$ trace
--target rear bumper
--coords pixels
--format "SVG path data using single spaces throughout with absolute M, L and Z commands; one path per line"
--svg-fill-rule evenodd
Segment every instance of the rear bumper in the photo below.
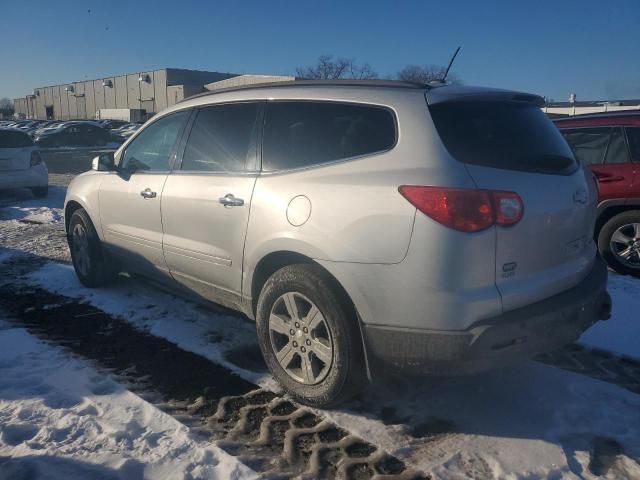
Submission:
M 468 329 L 460 331 L 439 331 L 362 325 L 369 362 L 376 369 L 382 366 L 427 373 L 462 373 L 478 371 L 509 364 L 513 360 L 530 358 L 536 354 L 555 350 L 577 339 L 582 333 L 599 320 L 609 319 L 611 300 L 606 290 L 608 272 L 604 261 L 597 257 L 589 274 L 576 286 L 555 296 L 474 324 Z
M 0 189 L 27 188 L 45 186 L 48 184 L 48 171 L 44 163 L 24 170 L 6 171 L 0 172 Z

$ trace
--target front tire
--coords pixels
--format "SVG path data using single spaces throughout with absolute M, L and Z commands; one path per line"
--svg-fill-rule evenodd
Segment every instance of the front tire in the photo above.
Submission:
M 640 211 L 627 211 L 613 217 L 602 227 L 598 236 L 598 248 L 601 255 L 612 269 L 619 273 L 640 276 Z
M 31 188 L 32 193 L 34 197 L 39 198 L 44 198 L 48 196 L 48 184 L 47 186 L 35 187 Z
M 356 394 L 363 386 L 365 379 L 362 345 L 355 314 L 333 280 L 317 265 L 300 264 L 284 267 L 273 274 L 266 282 L 259 297 L 256 318 L 259 344 L 268 367 L 272 374 L 289 394 L 301 403 L 311 406 L 325 408 L 341 403 Z
M 79 279 L 84 286 L 91 288 L 102 286 L 108 283 L 114 279 L 117 272 L 113 267 L 111 263 L 106 261 L 100 240 L 89 216 L 85 210 L 81 208 L 73 213 L 69 223 L 67 238 L 74 268 Z

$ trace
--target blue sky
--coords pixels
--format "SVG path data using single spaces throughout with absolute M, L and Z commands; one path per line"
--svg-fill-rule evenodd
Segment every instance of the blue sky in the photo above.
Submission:
M 230 1 L 222 2 L 188 1 L 51 0 L 47 1 L 0 0 L 0 60 L 0 96 L 16 97 L 31 93 L 34 87 L 164 67 L 188 68 L 243 73 L 293 74 L 296 67 L 312 64 L 321 53 L 354 58 L 372 64 L 380 75 L 391 75 L 407 64 L 446 64 L 456 46 L 463 46 L 453 70 L 465 83 L 524 90 L 565 101 L 572 91 L 581 99 L 640 98 L 640 0 L 567 0 L 505 1 L 499 0 L 397 1 Z

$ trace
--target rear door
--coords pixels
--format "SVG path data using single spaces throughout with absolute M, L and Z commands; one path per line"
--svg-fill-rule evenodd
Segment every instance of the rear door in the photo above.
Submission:
M 596 207 L 596 194 L 595 183 L 577 163 L 571 150 L 556 128 L 535 103 L 513 99 L 497 100 L 494 95 L 489 100 L 478 99 L 434 104 L 430 108 L 435 124 L 445 145 L 453 157 L 465 163 L 468 171 L 478 188 L 515 192 L 520 196 L 524 205 L 524 215 L 518 224 L 508 227 L 496 226 L 496 284 L 502 297 L 504 310 L 508 311 L 554 295 L 575 285 L 588 273 L 595 256 L 595 246 L 592 239 Z
M 168 178 L 162 196 L 163 247 L 167 265 L 174 279 L 203 297 L 224 304 L 233 305 L 241 291 L 244 244 L 252 196 L 259 169 L 257 161 L 258 148 L 259 114 L 262 108 L 262 102 L 251 102 L 214 105 L 199 108 L 186 142 L 180 168 L 174 170 Z
M 20 131 L 6 130 L 0 129 L 0 171 L 12 171 L 30 169 L 30 156 L 33 149 L 33 142 L 29 135 Z
M 563 135 L 571 147 L 579 161 L 593 172 L 598 180 L 599 188 L 599 200 L 619 199 L 627 196 L 633 181 L 633 166 L 630 162 L 628 150 L 624 132 L 622 127 L 586 127 L 581 128 L 562 130 Z

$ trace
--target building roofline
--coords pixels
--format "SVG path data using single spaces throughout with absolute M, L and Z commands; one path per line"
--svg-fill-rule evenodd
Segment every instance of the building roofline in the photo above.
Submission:
M 553 119 L 554 122 L 573 121 L 585 119 L 603 118 L 612 117 L 636 117 L 640 116 L 640 109 L 629 109 L 627 110 L 621 110 L 605 112 L 600 112 L 584 114 L 578 114 L 567 116 L 561 118 Z
M 141 70 L 134 72 L 122 73 L 104 76 L 91 79 L 87 79 L 62 83 L 53 84 L 42 86 L 34 87 L 33 91 L 49 88 L 58 87 L 89 82 L 102 81 L 106 79 L 112 79 L 116 77 L 120 77 L 132 75 L 138 75 L 151 72 L 164 71 L 174 71 L 197 72 L 226 75 L 236 75 L 236 74 L 225 72 L 179 68 L 169 67 L 161 67 L 163 68 L 158 68 L 146 70 Z M 32 93 L 15 98 L 25 98 L 33 95 Z

